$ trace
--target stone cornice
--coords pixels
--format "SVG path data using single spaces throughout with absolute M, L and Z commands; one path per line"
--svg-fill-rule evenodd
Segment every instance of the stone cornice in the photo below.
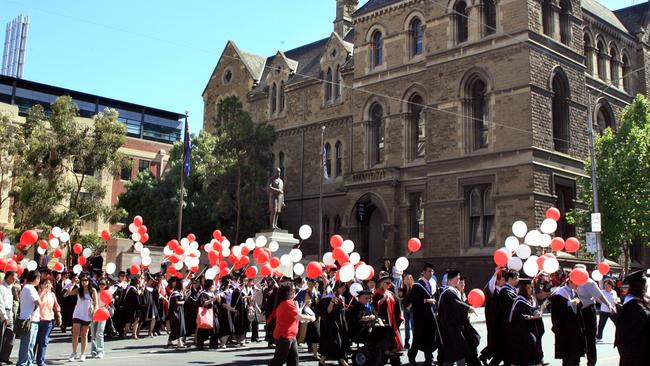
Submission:
M 389 5 L 354 18 L 353 20 L 353 24 L 356 24 L 364 22 L 389 14 L 393 13 L 399 10 L 404 8 L 424 1 L 425 0 L 404 0 L 399 2 Z
M 329 128 L 337 127 L 353 123 L 352 122 L 352 115 L 348 115 L 346 116 L 338 117 L 327 120 L 303 124 L 297 126 L 280 129 L 275 130 L 278 137 L 283 137 L 295 135 L 303 131 L 306 132 L 311 132 L 315 131 L 320 130 L 322 126 Z

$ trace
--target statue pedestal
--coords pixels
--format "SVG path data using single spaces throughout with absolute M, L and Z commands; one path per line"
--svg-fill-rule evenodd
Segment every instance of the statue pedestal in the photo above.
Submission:
M 294 237 L 294 235 L 290 233 L 286 230 L 278 229 L 268 229 L 256 234 L 255 237 L 262 236 L 266 236 L 268 243 L 275 241 L 279 244 L 279 249 L 272 254 L 278 258 L 285 254 L 289 254 L 292 249 L 294 245 L 298 244 L 300 240 Z M 287 266 L 281 265 L 278 269 L 287 277 L 293 278 L 293 265 Z

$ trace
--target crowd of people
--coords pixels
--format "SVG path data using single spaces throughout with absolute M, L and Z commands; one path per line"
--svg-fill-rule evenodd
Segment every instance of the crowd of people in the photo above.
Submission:
M 15 337 L 19 339 L 18 366 L 44 365 L 51 332 L 57 326 L 64 333 L 71 332 L 71 361 L 85 361 L 86 357 L 104 358 L 104 337 L 117 338 L 168 335 L 167 347 L 181 349 L 193 347 L 199 350 L 244 346 L 248 343 L 265 341 L 276 352 L 269 365 L 298 365 L 299 344 L 306 344 L 311 355 L 322 365 L 331 360 L 345 366 L 365 344 L 387 363 L 399 364 L 401 355 L 406 353 L 412 366 L 419 352 L 423 353 L 426 365 L 434 365 L 434 352 L 440 365 L 543 365 L 545 358 L 541 340 L 546 332 L 541 316 L 550 311 L 555 344 L 554 358 L 562 360 L 563 365 L 577 365 L 585 355 L 588 365 L 597 365 L 596 343 L 602 339 L 604 326 L 609 319 L 616 324 L 616 341 L 622 365 L 644 365 L 650 360 L 650 306 L 646 291 L 646 280 L 643 272 L 631 273 L 621 281 L 605 280 L 602 288 L 592 280 L 579 287 L 563 274 L 540 275 L 535 278 L 520 278 L 518 271 L 498 267 L 484 289 L 487 346 L 479 352 L 480 336 L 469 320 L 476 310 L 468 303 L 463 273 L 457 270 L 446 270 L 439 287 L 432 264 L 425 264 L 415 273 L 401 273 L 387 263 L 378 276 L 366 281 L 339 282 L 336 278 L 336 268 L 330 268 L 317 278 L 246 278 L 242 272 L 233 271 L 227 276 L 213 279 L 191 272 L 180 278 L 165 273 L 129 275 L 125 272 L 105 277 L 99 269 L 90 272 L 54 272 L 45 267 L 36 271 L 26 271 L 20 276 L 10 271 L 5 273 L 0 284 L 0 363 L 9 363 Z M 93 317 L 97 309 L 106 309 L 110 315 L 106 321 Z M 264 340 L 260 336 L 260 326 L 265 330 Z

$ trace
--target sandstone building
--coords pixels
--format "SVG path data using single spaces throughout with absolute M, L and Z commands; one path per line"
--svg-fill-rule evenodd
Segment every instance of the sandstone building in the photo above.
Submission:
M 278 138 L 274 153 L 285 179 L 287 209 L 282 213 L 282 226 L 295 233 L 302 223 L 317 229 L 322 221 L 325 238 L 336 232 L 353 239 L 359 252 L 372 264 L 405 254 L 408 237 L 421 237 L 424 249 L 412 257 L 430 260 L 442 269 L 453 266 L 477 274 L 493 270 L 492 253 L 511 232 L 511 222 L 521 218 L 531 227 L 540 225 L 546 209 L 554 204 L 563 212 L 558 233 L 563 236 L 575 235 L 575 228 L 567 224 L 563 214 L 582 203 L 577 201 L 576 177 L 584 175 L 583 162 L 589 155 L 588 113 L 592 113 L 598 129 L 615 127 L 621 112 L 637 92 L 647 95 L 650 88 L 650 39 L 650 7 L 648 2 L 613 12 L 594 0 L 369 0 L 360 7 L 357 0 L 337 0 L 333 33 L 327 38 L 265 58 L 239 49 L 233 41 L 228 41 L 203 93 L 205 107 L 204 128 L 211 131 L 217 103 L 226 96 L 237 95 L 256 121 L 265 121 L 277 128 Z M 326 179 L 323 184 L 323 216 L 318 214 L 321 167 L 321 132 L 324 125 Z M 306 251 L 316 255 L 320 250 L 317 234 L 306 245 Z M 640 250 L 634 260 L 645 260 Z

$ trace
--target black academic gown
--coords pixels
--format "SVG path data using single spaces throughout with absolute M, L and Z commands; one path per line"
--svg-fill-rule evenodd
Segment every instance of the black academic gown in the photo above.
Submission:
M 142 313 L 143 299 L 136 288 L 132 286 L 128 286 L 125 292 L 122 307 L 124 318 L 124 323 L 133 323 L 137 319 L 142 319 Z
M 437 322 L 432 305 L 425 303 L 425 299 L 432 299 L 434 295 L 429 292 L 424 279 L 419 279 L 412 288 L 409 296 L 409 300 L 411 304 L 412 320 L 412 327 L 413 337 L 411 345 L 411 349 L 427 352 L 433 352 L 439 347 L 439 338 Z
M 240 288 L 234 288 L 232 295 L 231 306 L 235 308 L 238 311 L 233 315 L 234 331 L 234 335 L 245 335 L 250 328 L 250 322 L 247 316 L 247 301 L 242 293 Z
M 471 330 L 467 328 L 468 322 L 468 313 L 470 306 L 462 301 L 456 290 L 449 287 L 441 292 L 438 304 L 438 318 L 442 339 L 442 345 L 439 350 L 438 355 L 439 362 L 454 362 L 458 360 L 466 358 L 468 354 L 468 340 L 466 337 Z
M 345 318 L 345 312 L 344 305 L 340 303 L 333 306 L 332 311 L 328 313 L 328 308 L 333 297 L 326 297 L 319 302 L 318 313 L 320 316 L 320 324 L 321 338 L 319 346 L 319 353 L 329 359 L 333 359 L 338 360 L 346 357 L 346 354 L 349 348 L 347 325 Z
M 385 295 L 380 292 L 382 291 L 376 291 L 373 297 L 373 305 L 378 315 L 382 320 L 386 326 L 393 330 L 392 333 L 397 349 L 401 350 L 402 344 L 400 337 L 399 328 L 403 320 L 400 305 L 396 295 L 390 291 L 386 291 Z M 391 297 L 393 303 L 392 308 L 388 305 Z
M 496 353 L 500 338 L 499 334 L 498 317 L 498 310 L 496 300 L 498 293 L 496 286 L 494 291 L 491 291 L 489 284 L 484 287 L 485 301 L 485 317 L 487 332 L 487 347 L 481 352 L 488 357 L 493 357 Z
M 618 349 L 620 357 L 619 366 L 638 366 L 647 365 L 650 361 L 650 305 L 637 298 L 631 297 L 627 297 L 618 315 L 615 337 L 615 345 Z
M 555 359 L 578 360 L 585 355 L 586 343 L 584 333 L 584 325 L 581 315 L 581 305 L 571 306 L 570 301 L 576 294 L 566 285 L 554 292 L 550 299 L 551 303 L 552 329 L 555 335 Z
M 495 303 L 496 303 L 496 347 L 495 351 L 497 357 L 501 358 L 504 362 L 504 364 L 509 364 L 512 346 L 512 336 L 509 325 L 509 317 L 511 309 L 517 295 L 517 289 L 506 283 L 498 292 Z
M 157 319 L 160 319 L 160 313 L 158 307 L 158 298 L 159 296 L 156 288 L 145 288 L 143 292 L 143 299 L 144 305 L 143 307 L 144 311 L 142 320 L 149 321 Z
M 510 319 L 510 326 L 513 337 L 512 344 L 511 361 L 513 365 L 521 366 L 525 366 L 541 364 L 543 360 L 542 343 L 542 336 L 544 332 L 543 323 L 541 319 L 529 320 L 524 317 L 529 316 L 535 316 L 538 312 L 537 307 L 529 300 L 519 295 L 514 302 Z
M 184 305 L 180 303 L 186 300 L 184 296 L 181 292 L 174 290 L 170 296 L 170 305 L 169 309 L 171 330 L 170 332 L 169 341 L 173 341 L 179 338 L 183 337 L 187 335 L 186 329 L 184 309 Z

